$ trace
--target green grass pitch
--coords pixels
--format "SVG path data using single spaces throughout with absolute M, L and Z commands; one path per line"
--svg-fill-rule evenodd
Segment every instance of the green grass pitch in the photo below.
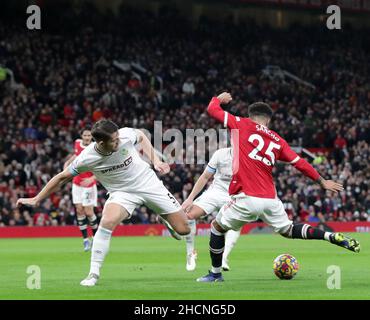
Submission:
M 224 273 L 225 283 L 197 283 L 194 279 L 207 273 L 210 263 L 208 248 L 208 237 L 196 237 L 196 245 L 198 252 L 197 269 L 192 272 L 185 271 L 185 242 L 163 237 L 112 237 L 111 248 L 103 267 L 100 281 L 96 287 L 80 287 L 79 282 L 88 274 L 90 254 L 82 251 L 82 240 L 78 238 L 0 239 L 0 299 L 119 299 L 130 300 L 153 299 L 165 300 L 170 299 L 179 300 L 218 299 L 222 300 L 273 299 L 370 299 L 370 234 L 353 234 L 361 243 L 361 252 L 357 254 L 323 241 L 305 240 L 289 240 L 277 235 L 242 235 L 230 257 L 231 271 Z M 272 273 L 272 260 L 281 253 L 290 253 L 296 257 L 300 266 L 297 276 L 292 280 L 280 280 Z M 27 288 L 27 268 L 31 265 L 38 265 L 41 270 L 41 289 L 31 290 Z M 327 289 L 327 280 L 332 275 L 327 273 L 327 268 L 332 265 L 340 266 L 341 275 L 341 289 Z

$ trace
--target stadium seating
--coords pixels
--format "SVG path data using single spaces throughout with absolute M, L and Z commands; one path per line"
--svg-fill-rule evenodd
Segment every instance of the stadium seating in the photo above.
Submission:
M 214 22 L 202 17 L 197 27 L 173 12 L 161 11 L 157 17 L 148 12 L 123 9 L 118 16 L 99 14 L 90 8 L 77 17 L 75 13 L 63 13 L 64 29 L 58 33 L 53 31 L 40 33 L 25 32 L 22 27 L 10 26 L 0 22 L 0 62 L 13 73 L 15 85 L 9 76 L 0 81 L 0 226 L 19 225 L 63 225 L 76 223 L 69 184 L 35 209 L 15 208 L 16 199 L 20 196 L 33 196 L 54 175 L 60 171 L 67 156 L 71 153 L 80 128 L 103 117 L 113 118 L 120 125 L 153 130 L 153 120 L 161 120 L 164 128 L 179 129 L 221 127 L 206 115 L 205 110 L 211 96 L 226 89 L 232 93 L 235 101 L 229 110 L 232 114 L 245 115 L 249 103 L 259 100 L 269 102 L 275 111 L 272 127 L 292 145 L 320 149 L 316 159 L 310 159 L 322 176 L 342 181 L 346 191 L 339 195 L 327 194 L 288 165 L 279 164 L 275 170 L 278 193 L 292 219 L 299 221 L 370 221 L 370 124 L 370 89 L 367 80 L 370 73 L 369 56 L 369 34 L 348 32 L 344 30 L 339 33 L 296 26 L 288 30 L 274 30 L 267 27 L 260 27 L 251 22 L 236 26 L 228 22 Z M 181 202 L 185 199 L 204 166 L 174 164 L 170 174 L 163 177 L 165 184 Z M 276 65 L 313 85 L 312 87 L 288 78 L 267 77 L 262 72 L 266 65 Z M 138 208 L 129 223 L 156 223 L 154 214 L 149 210 Z M 98 215 L 105 201 L 105 191 L 100 188 Z M 49 30 L 55 30 L 56 21 L 45 21 L 50 25 Z

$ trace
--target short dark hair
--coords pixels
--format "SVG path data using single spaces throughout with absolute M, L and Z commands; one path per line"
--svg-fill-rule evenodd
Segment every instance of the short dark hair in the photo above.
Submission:
M 273 110 L 272 109 L 267 103 L 261 102 L 256 102 L 248 106 L 248 111 L 249 117 L 261 116 L 264 117 L 271 119 L 273 114 Z
M 90 131 L 91 133 L 92 127 L 91 129 L 91 125 L 87 125 L 80 130 L 80 135 L 84 135 L 82 134 L 86 131 Z
M 108 141 L 111 137 L 112 134 L 116 132 L 119 128 L 113 121 L 105 119 L 101 119 L 93 125 L 91 132 L 91 133 L 93 137 L 96 142 L 104 141 L 104 142 Z

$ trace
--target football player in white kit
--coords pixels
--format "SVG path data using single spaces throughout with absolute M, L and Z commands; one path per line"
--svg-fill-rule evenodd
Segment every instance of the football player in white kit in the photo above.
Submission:
M 109 197 L 104 206 L 99 228 L 94 237 L 91 256 L 90 271 L 86 279 L 82 280 L 80 284 L 84 286 L 93 286 L 97 283 L 105 257 L 109 250 L 111 235 L 116 226 L 123 220 L 130 218 L 135 208 L 144 204 L 160 215 L 167 221 L 178 234 L 183 236 L 189 234 L 190 230 L 185 212 L 175 198 L 166 188 L 147 162 L 143 161 L 135 147 L 135 143 L 140 143 L 144 153 L 151 161 L 155 170 L 162 174 L 168 173 L 170 169 L 169 165 L 159 160 L 149 139 L 139 130 L 125 127 L 120 129 L 115 123 L 109 120 L 103 119 L 94 124 L 91 132 L 95 142 L 91 143 L 72 163 L 69 167 L 52 178 L 35 198 L 20 198 L 17 202 L 17 206 L 24 205 L 36 206 L 62 185 L 72 180 L 74 176 L 87 171 L 92 172 L 100 183 L 108 190 Z
M 228 190 L 232 177 L 232 148 L 221 148 L 213 154 L 206 168 L 195 184 L 192 191 L 182 205 L 182 207 L 187 214 L 191 231 L 189 235 L 185 236 L 187 253 L 187 259 L 186 270 L 191 271 L 195 270 L 197 254 L 194 246 L 196 230 L 196 219 L 203 216 L 213 214 L 217 214 L 223 205 L 229 202 L 230 198 Z M 235 245 L 240 235 L 240 231 L 229 230 L 226 234 L 225 243 L 225 249 L 223 254 L 222 269 L 227 272 L 230 268 L 228 264 L 228 257 L 232 249 Z M 198 198 L 194 201 L 195 197 L 200 193 L 207 183 L 213 177 L 214 179 L 210 187 Z

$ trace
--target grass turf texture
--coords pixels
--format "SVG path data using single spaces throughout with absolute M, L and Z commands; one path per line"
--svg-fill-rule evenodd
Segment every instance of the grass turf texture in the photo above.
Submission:
M 240 238 L 230 257 L 231 272 L 224 272 L 225 283 L 197 283 L 195 279 L 206 274 L 210 264 L 208 249 L 208 237 L 196 237 L 196 245 L 198 252 L 197 269 L 192 272 L 185 271 L 185 242 L 163 237 L 113 237 L 110 250 L 102 270 L 101 278 L 97 286 L 91 288 L 81 287 L 79 283 L 87 274 L 89 269 L 90 253 L 82 252 L 82 239 L 75 238 L 13 239 L 0 239 L 0 299 L 123 299 L 127 300 L 150 299 L 185 299 L 234 299 L 238 300 L 257 299 L 370 299 L 370 254 L 368 250 L 370 246 L 370 234 L 353 234 L 361 243 L 361 252 L 357 254 L 323 241 L 305 240 L 289 240 L 277 235 L 245 235 Z M 289 253 L 296 257 L 300 266 L 297 276 L 292 280 L 280 280 L 273 274 L 272 265 L 274 258 L 283 253 Z M 28 275 L 26 271 L 29 265 L 38 265 L 41 269 L 41 289 L 37 290 L 26 289 Z M 341 267 L 341 290 L 330 290 L 326 287 L 329 275 L 326 270 L 331 264 Z

